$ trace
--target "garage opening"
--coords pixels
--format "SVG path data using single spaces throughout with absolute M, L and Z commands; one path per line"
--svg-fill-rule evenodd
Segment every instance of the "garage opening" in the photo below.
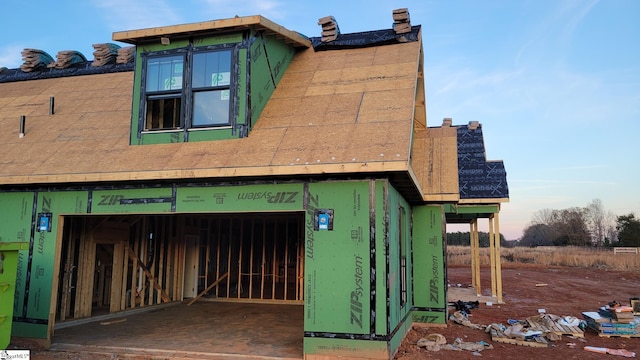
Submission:
M 61 322 L 194 298 L 204 298 L 221 301 L 303 304 L 304 295 L 304 212 L 285 213 L 181 214 L 157 215 L 101 215 L 65 216 L 60 253 L 56 322 Z

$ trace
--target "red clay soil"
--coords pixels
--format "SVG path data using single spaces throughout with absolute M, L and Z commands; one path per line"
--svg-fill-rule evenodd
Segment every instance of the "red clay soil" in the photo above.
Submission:
M 545 309 L 546 313 L 561 316 L 573 316 L 582 319 L 582 312 L 594 311 L 614 300 L 627 305 L 630 297 L 640 297 L 640 273 L 613 271 L 602 269 L 511 267 L 503 269 L 503 304 L 486 305 L 481 303 L 479 308 L 471 310 L 469 319 L 473 324 L 487 325 L 493 323 L 507 324 L 508 319 L 525 319 L 538 314 L 538 309 Z M 480 357 L 487 359 L 543 359 L 547 360 L 590 359 L 621 359 L 625 357 L 615 355 L 594 353 L 584 350 L 585 346 L 603 347 L 615 349 L 625 349 L 636 353 L 636 358 L 640 358 L 640 338 L 622 337 L 602 337 L 590 330 L 585 331 L 584 338 L 573 338 L 565 336 L 548 348 L 537 348 L 518 345 L 493 342 L 489 334 L 450 322 L 446 328 L 432 327 L 427 329 L 415 326 L 403 342 L 396 356 L 396 360 L 439 359 L 474 359 Z M 441 334 L 452 344 L 457 337 L 466 342 L 475 342 L 484 341 L 492 345 L 494 349 L 487 349 L 477 354 L 467 351 L 441 350 L 433 353 L 415 345 L 420 338 L 433 333 Z M 123 357 L 101 356 L 93 354 L 55 352 L 32 349 L 31 359 L 120 359 Z M 469 286 L 471 280 L 471 272 L 469 267 L 454 267 L 448 269 L 448 280 L 451 285 Z M 488 270 L 483 270 L 482 275 L 485 296 L 490 293 L 489 276 Z
M 488 325 L 494 323 L 508 324 L 509 319 L 521 320 L 538 314 L 538 309 L 544 309 L 546 313 L 561 316 L 574 316 L 582 320 L 582 312 L 595 311 L 613 300 L 628 306 L 630 297 L 640 297 L 640 273 L 612 271 L 601 269 L 516 267 L 502 269 L 503 289 L 503 304 L 486 305 L 481 303 L 478 309 L 471 309 L 469 319 L 473 324 Z M 466 342 L 475 342 L 484 341 L 492 345 L 494 349 L 486 349 L 479 353 L 484 359 L 542 359 L 546 360 L 591 359 L 625 359 L 621 356 L 595 353 L 584 350 L 585 346 L 625 349 L 636 353 L 636 358 L 640 358 L 640 337 L 602 337 L 587 328 L 582 339 L 563 336 L 561 340 L 551 343 L 552 347 L 540 348 L 493 342 L 490 335 L 481 330 L 475 330 L 449 321 L 447 328 L 432 327 L 428 329 L 415 326 L 405 339 L 395 358 L 398 360 L 437 359 L 469 359 L 481 357 L 470 351 L 441 350 L 436 352 L 428 351 L 415 345 L 418 340 L 426 335 L 435 333 L 443 335 L 451 345 L 457 337 Z M 451 286 L 469 286 L 471 279 L 470 269 L 466 267 L 448 268 L 448 281 Z M 490 283 L 484 285 L 485 281 L 490 281 L 490 273 L 482 271 L 481 276 L 485 289 L 482 295 L 490 295 Z M 450 302 L 458 300 L 449 298 Z

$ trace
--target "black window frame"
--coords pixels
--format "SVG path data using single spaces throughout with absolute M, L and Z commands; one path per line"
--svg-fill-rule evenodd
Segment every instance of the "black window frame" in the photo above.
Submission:
M 189 46 L 171 50 L 142 53 L 142 68 L 140 105 L 138 133 L 143 134 L 166 132 L 185 132 L 185 142 L 189 131 L 210 129 L 231 128 L 235 127 L 234 95 L 238 80 L 236 63 L 237 59 L 237 49 L 235 44 L 225 44 L 200 47 Z M 214 53 L 216 52 L 224 52 L 228 53 L 229 84 L 214 86 L 193 87 L 193 75 L 194 57 L 200 54 Z M 147 87 L 149 67 L 149 63 L 155 59 L 167 58 L 181 56 L 183 60 L 182 73 L 182 83 L 180 89 L 155 90 L 149 91 Z M 199 124 L 194 126 L 195 100 L 196 94 L 210 92 L 223 92 L 228 91 L 228 102 L 226 122 Z M 163 101 L 167 99 L 179 99 L 179 121 L 164 121 L 176 126 L 166 126 L 162 124 L 158 127 L 148 126 L 154 124 L 163 123 L 162 119 L 148 119 L 150 110 L 153 114 L 154 109 L 150 106 L 161 107 L 165 103 L 155 104 L 149 101 Z
M 407 260 L 407 246 L 406 242 L 408 241 L 407 222 L 407 216 L 406 209 L 402 206 L 398 206 L 398 222 L 399 226 L 398 233 L 398 245 L 399 273 L 400 271 L 399 283 L 400 307 L 404 307 L 407 302 L 407 281 L 408 277 Z

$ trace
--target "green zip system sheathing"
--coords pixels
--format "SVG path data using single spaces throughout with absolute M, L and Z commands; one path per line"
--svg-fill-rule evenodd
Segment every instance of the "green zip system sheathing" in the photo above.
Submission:
M 295 52 L 294 48 L 263 32 L 251 30 L 244 33 L 220 35 L 213 37 L 195 38 L 191 43 L 185 40 L 174 41 L 169 45 L 153 44 L 137 45 L 131 130 L 131 144 L 159 144 L 185 141 L 185 137 L 190 141 L 204 141 L 228 139 L 246 136 L 256 122 L 294 56 Z M 182 53 L 186 49 L 232 49 L 233 57 L 235 65 L 232 69 L 231 126 L 193 130 L 188 130 L 185 136 L 184 128 L 168 131 L 141 131 L 139 117 L 144 116 L 140 108 L 144 106 L 142 95 L 144 54 L 155 54 L 171 51 Z M 188 98 L 185 103 L 191 103 Z
M 446 324 L 447 314 L 446 283 L 446 255 L 445 241 L 444 212 L 442 206 L 418 206 L 413 208 L 413 258 L 414 264 L 413 268 L 414 294 L 414 308 L 412 312 L 412 321 L 419 323 L 429 323 Z
M 18 259 L 18 251 L 28 249 L 28 243 L 18 242 L 0 242 L 0 350 L 6 349 L 10 341 L 13 317 L 15 285 L 16 285 L 16 274 Z
M 307 357 L 342 356 L 387 359 L 392 357 L 413 321 L 444 323 L 446 308 L 441 206 L 411 206 L 386 179 L 373 180 L 267 183 L 244 185 L 214 184 L 176 184 L 169 186 L 86 188 L 81 191 L 65 189 L 0 193 L 0 211 L 5 214 L 0 237 L 29 242 L 29 249 L 19 252 L 13 336 L 48 339 L 54 322 L 90 316 L 96 303 L 106 305 L 111 312 L 175 301 L 194 296 L 215 281 L 220 281 L 213 291 L 215 297 L 247 301 L 292 302 L 304 306 L 304 351 Z M 111 281 L 95 280 L 91 272 L 103 263 L 113 264 Z M 193 283 L 183 280 L 189 261 L 203 269 Z M 89 275 L 67 275 L 74 267 L 84 268 Z M 65 289 L 79 292 L 67 298 Z M 113 288 L 95 284 L 114 283 Z

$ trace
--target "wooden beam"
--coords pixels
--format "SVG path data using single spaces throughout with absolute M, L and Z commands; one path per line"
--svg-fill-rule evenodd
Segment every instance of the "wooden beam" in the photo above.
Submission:
M 132 261 L 138 265 L 142 269 L 149 279 L 152 284 L 154 288 L 160 292 L 162 301 L 165 302 L 171 302 L 168 296 L 164 290 L 157 282 L 152 273 L 150 272 L 139 258 L 139 257 L 134 254 L 133 250 L 129 246 L 129 255 Z
M 186 304 L 189 306 L 196 302 L 196 301 L 210 290 L 215 286 L 219 284 L 222 280 L 228 276 L 230 274 L 227 272 L 224 274 L 219 278 L 211 284 L 204 290 L 195 297 L 188 303 Z

